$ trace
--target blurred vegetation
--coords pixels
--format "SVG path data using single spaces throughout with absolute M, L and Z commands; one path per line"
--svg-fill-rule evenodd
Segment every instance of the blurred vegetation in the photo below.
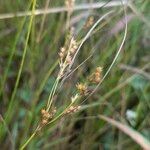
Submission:
M 56 149 L 65 150 L 69 149 L 106 150 L 114 149 L 122 150 L 126 149 L 131 150 L 139 150 L 142 148 L 128 136 L 115 127 L 99 118 L 90 118 L 89 116 L 96 116 L 102 114 L 120 122 L 132 128 L 142 135 L 148 140 L 150 140 L 150 60 L 150 0 L 140 0 L 138 1 L 130 1 L 131 5 L 127 7 L 128 32 L 126 40 L 121 52 L 115 64 L 104 81 L 93 95 L 88 100 L 83 103 L 84 98 L 80 99 L 78 104 L 82 106 L 80 111 L 74 114 L 64 117 L 55 123 L 48 126 L 41 130 L 32 140 L 28 145 L 27 149 L 32 150 L 43 149 L 41 150 Z M 67 12 L 58 12 L 60 13 L 45 14 L 34 16 L 15 17 L 6 19 L 0 19 L 0 113 L 1 117 L 0 122 L 0 146 L 2 150 L 13 149 L 18 149 L 30 136 L 34 131 L 40 119 L 40 110 L 45 106 L 54 81 L 58 73 L 59 66 L 58 61 L 58 53 L 60 49 L 65 43 L 69 30 L 66 26 L 67 16 Z M 104 7 L 96 9 L 76 10 L 71 16 L 71 26 L 74 27 L 75 38 L 79 43 L 84 37 L 91 27 L 85 27 L 87 20 L 92 16 L 95 22 L 103 15 L 112 9 L 114 12 L 102 21 L 96 28 L 87 41 L 83 44 L 74 64 L 74 68 L 81 63 L 93 52 L 92 57 L 70 76 L 58 90 L 55 96 L 55 104 L 58 113 L 71 101 L 71 97 L 76 93 L 76 84 L 80 82 L 84 83 L 89 75 L 99 66 L 103 67 L 103 75 L 106 72 L 113 60 L 123 38 L 125 25 L 123 22 L 124 18 L 123 6 Z M 0 0 L 0 17 L 2 14 L 15 13 L 31 10 L 33 8 L 31 1 L 15 0 Z M 43 1 L 37 0 L 35 9 L 52 8 L 60 7 L 64 6 L 64 1 L 60 0 L 50 0 Z M 19 69 L 24 56 L 24 59 L 23 68 L 20 75 L 20 79 L 16 88 L 16 93 L 13 94 Z M 76 0 L 75 5 L 100 2 L 105 1 L 85 0 Z M 31 22 L 33 27 L 28 26 Z M 109 0 L 108 4 L 113 2 Z M 24 50 L 26 50 L 26 54 L 24 55 Z

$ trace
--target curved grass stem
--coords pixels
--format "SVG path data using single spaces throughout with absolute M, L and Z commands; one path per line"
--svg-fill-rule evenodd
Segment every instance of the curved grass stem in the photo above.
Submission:
M 25 148 L 34 137 L 39 129 L 40 129 L 40 126 L 38 126 L 34 132 L 30 137 L 23 145 L 23 146 L 20 147 L 19 150 L 24 150 Z

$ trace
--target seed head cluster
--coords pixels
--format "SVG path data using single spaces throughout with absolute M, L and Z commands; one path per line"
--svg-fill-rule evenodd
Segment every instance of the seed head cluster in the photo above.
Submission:
M 60 69 L 59 76 L 62 77 L 63 77 L 63 76 L 67 70 L 67 69 L 72 62 L 73 58 L 73 55 L 74 57 L 76 51 L 78 47 L 78 45 L 75 39 L 72 37 L 70 41 L 70 43 L 68 47 L 66 49 L 65 47 L 61 48 L 59 53 L 60 61 Z
M 76 112 L 82 107 L 80 106 L 71 106 L 66 110 L 65 114 L 71 114 Z
M 41 111 L 41 123 L 42 125 L 46 125 L 50 119 L 52 119 L 56 112 L 56 107 L 55 110 L 54 108 L 50 114 L 47 110 L 43 109 Z
M 63 59 L 65 55 L 66 49 L 62 47 L 60 50 L 59 54 L 58 52 L 60 58 Z
M 72 56 L 76 51 L 78 47 L 78 45 L 75 39 L 73 38 L 72 38 L 71 42 L 70 45 L 71 43 L 70 52 Z
M 94 23 L 94 17 L 92 15 L 91 18 L 90 16 L 84 26 L 85 29 L 91 27 Z
M 90 82 L 95 83 L 99 83 L 101 81 L 102 75 L 102 67 L 97 67 L 95 71 L 89 78 Z
M 87 93 L 87 85 L 82 83 L 78 83 L 76 86 L 77 89 L 81 95 L 86 95 Z

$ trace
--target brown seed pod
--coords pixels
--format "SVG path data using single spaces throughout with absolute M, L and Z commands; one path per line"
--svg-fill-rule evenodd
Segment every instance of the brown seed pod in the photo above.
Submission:
M 82 106 L 71 106 L 66 110 L 65 114 L 69 114 L 77 112 L 81 107 Z
M 77 89 L 81 95 L 86 95 L 87 91 L 87 86 L 86 85 L 82 83 L 79 83 L 76 85 Z
M 97 83 L 97 84 L 101 81 L 102 75 L 102 68 L 101 67 L 97 67 L 94 73 L 91 73 L 93 74 L 89 77 L 89 81 L 93 83 Z
M 41 123 L 42 125 L 46 125 L 50 119 L 52 119 L 56 112 L 56 108 L 54 108 L 51 112 L 50 114 L 47 110 L 43 109 L 41 111 Z
M 42 125 L 46 125 L 48 122 L 48 120 L 44 119 L 42 119 L 41 123 Z
M 85 29 L 91 27 L 93 25 L 94 21 L 94 17 L 92 16 L 90 17 L 89 17 L 84 26 Z

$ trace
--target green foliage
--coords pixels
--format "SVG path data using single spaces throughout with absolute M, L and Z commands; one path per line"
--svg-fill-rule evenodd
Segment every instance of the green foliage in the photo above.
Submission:
M 150 44 L 149 32 L 150 34 L 149 9 L 149 0 L 133 1 L 127 9 L 128 27 L 127 38 L 121 52 L 116 62 L 105 79 L 94 94 L 84 102 L 86 96 L 81 97 L 75 104 L 81 106 L 80 111 L 74 114 L 69 114 L 65 116 L 61 115 L 62 111 L 71 103 L 71 97 L 77 93 L 76 84 L 81 82 L 88 84 L 88 76 L 99 66 L 103 66 L 103 76 L 111 64 L 124 35 L 124 31 L 125 25 L 121 23 L 124 17 L 123 6 L 113 6 L 109 8 L 106 7 L 80 10 L 75 10 L 71 16 L 70 22 L 74 29 L 74 38 L 79 44 L 90 29 L 84 27 L 90 16 L 93 16 L 95 22 L 110 10 L 114 10 L 114 12 L 98 24 L 87 40 L 82 46 L 74 62 L 73 68 L 75 68 L 91 54 L 93 56 L 89 59 L 64 81 L 63 84 L 59 83 L 54 95 L 52 107 L 56 107 L 58 118 L 44 128 L 35 135 L 28 145 L 27 149 L 57 149 L 88 149 L 92 150 L 101 149 L 107 150 L 112 149 L 139 149 L 142 144 L 132 140 L 127 135 L 131 137 L 130 133 L 126 135 L 120 131 L 118 127 L 112 127 L 113 123 L 107 122 L 97 117 L 100 113 L 120 122 L 126 126 L 130 126 L 136 133 L 149 141 L 150 139 L 149 119 L 150 113 L 150 75 L 149 71 L 150 65 L 149 61 L 150 59 Z M 41 109 L 46 107 L 49 95 L 53 87 L 59 71 L 59 58 L 58 54 L 61 47 L 68 44 L 68 36 L 70 29 L 66 27 L 68 18 L 66 11 L 44 14 L 19 17 L 5 18 L 5 14 L 13 14 L 31 10 L 33 12 L 38 9 L 44 9 L 47 1 L 27 1 L 19 0 L 14 3 L 10 0 L 0 1 L 0 147 L 3 149 L 19 149 L 32 135 L 41 119 Z M 51 0 L 48 4 L 48 8 L 55 8 L 64 6 L 64 1 L 60 0 L 55 1 Z M 76 0 L 76 5 L 94 3 L 99 1 L 91 0 Z M 89 94 L 95 88 L 95 84 L 88 87 Z

